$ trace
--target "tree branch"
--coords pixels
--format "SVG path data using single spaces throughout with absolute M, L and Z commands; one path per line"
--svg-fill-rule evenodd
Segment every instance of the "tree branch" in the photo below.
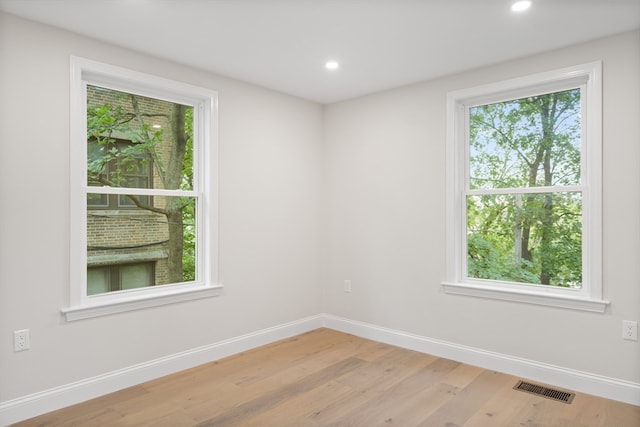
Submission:
M 131 200 L 138 208 L 156 213 L 158 213 L 167 216 L 167 211 L 163 209 L 152 206 L 147 205 L 142 203 L 137 196 L 127 194 L 123 194 Z M 117 188 L 123 188 L 116 185 L 112 182 L 104 177 L 100 174 L 96 174 L 89 177 L 89 180 L 95 182 L 102 184 L 102 185 Z

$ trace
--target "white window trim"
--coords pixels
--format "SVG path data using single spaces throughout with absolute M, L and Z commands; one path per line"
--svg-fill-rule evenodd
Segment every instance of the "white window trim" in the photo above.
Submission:
M 447 148 L 446 152 L 447 176 L 446 224 L 447 242 L 446 280 L 442 284 L 445 293 L 597 312 L 604 312 L 609 302 L 602 299 L 602 186 L 601 182 L 602 168 L 602 63 L 600 61 L 486 85 L 450 92 L 447 97 Z M 583 286 L 580 290 L 537 285 L 530 285 L 464 278 L 466 255 L 466 223 L 464 207 L 466 166 L 467 158 L 466 142 L 468 108 L 475 105 L 500 102 L 527 96 L 579 87 L 582 92 L 583 116 L 586 121 L 583 138 L 582 176 L 587 178 L 587 182 L 582 182 L 579 188 L 583 191 Z
M 222 294 L 222 285 L 218 283 L 218 178 L 217 174 L 218 142 L 218 118 L 217 92 L 202 88 L 82 58 L 72 56 L 70 60 L 71 70 L 70 87 L 70 283 L 69 306 L 61 310 L 68 321 L 106 315 L 218 295 Z M 173 284 L 88 296 L 86 286 L 86 267 L 87 263 L 86 240 L 86 195 L 87 189 L 86 162 L 86 84 L 95 85 L 183 104 L 194 107 L 194 116 L 198 114 L 198 126 L 194 130 L 194 140 L 203 141 L 194 155 L 194 163 L 197 167 L 192 194 L 199 196 L 197 243 L 198 262 L 197 281 Z M 151 190 L 159 195 L 172 195 L 171 190 Z M 99 192 L 110 193 L 108 188 L 100 188 Z M 130 194 L 140 191 L 127 189 Z

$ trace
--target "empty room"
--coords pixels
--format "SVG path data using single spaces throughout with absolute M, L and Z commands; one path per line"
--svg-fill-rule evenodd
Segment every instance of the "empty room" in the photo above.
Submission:
M 640 419 L 640 0 L 0 0 L 0 426 L 514 426 L 635 427 Z

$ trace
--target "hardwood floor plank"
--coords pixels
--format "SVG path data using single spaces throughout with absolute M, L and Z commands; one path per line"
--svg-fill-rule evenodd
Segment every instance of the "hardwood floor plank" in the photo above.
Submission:
M 22 422 L 16 426 L 108 426 L 119 427 L 142 426 L 167 427 L 216 426 L 297 427 L 349 426 L 354 427 L 396 426 L 461 427 L 640 427 L 640 407 L 578 393 L 570 405 L 512 389 L 518 378 L 441 358 L 364 339 L 328 329 L 319 329 L 314 331 L 245 352 Z
M 420 425 L 427 427 L 445 426 L 450 427 L 461 426 L 477 412 L 493 395 L 493 391 L 512 387 L 513 377 L 493 371 L 484 371 L 474 380 L 456 394 L 455 399 L 453 399 L 441 407 L 433 414 L 424 420 Z
M 459 389 L 462 389 L 466 387 L 480 375 L 486 370 L 475 366 L 464 364 L 458 364 L 458 366 L 444 377 L 442 380 L 443 383 L 448 384 Z
M 367 426 L 400 423 L 399 425 L 415 425 L 425 418 L 425 411 L 432 412 L 436 410 L 455 395 L 455 388 L 441 384 L 440 380 L 460 364 L 444 359 L 437 359 L 422 368 L 397 378 L 396 382 L 385 388 L 378 388 L 377 393 L 371 394 L 365 389 L 358 390 L 367 397 L 366 401 L 357 407 L 333 420 L 331 422 L 346 421 L 355 426 Z
M 353 358 L 349 358 L 327 367 L 318 372 L 313 373 L 293 383 L 284 385 L 277 393 L 265 394 L 258 398 L 236 407 L 220 416 L 209 419 L 197 425 L 200 427 L 234 425 L 242 424 L 244 420 L 261 412 L 274 407 L 284 402 L 293 396 L 307 391 L 312 390 L 320 385 L 327 383 L 349 371 L 356 369 L 364 363 L 361 359 Z
M 108 394 L 70 407 L 51 412 L 42 416 L 21 422 L 18 425 L 25 427 L 35 427 L 62 426 L 66 427 L 86 425 L 90 423 L 109 425 L 118 421 L 123 416 L 116 408 L 119 402 L 130 400 L 140 396 L 144 396 L 148 394 L 146 390 L 141 386 L 135 386 L 117 392 Z
M 316 414 L 319 414 L 334 402 L 348 399 L 351 392 L 350 388 L 336 381 L 331 381 L 305 393 L 298 394 L 279 405 L 252 418 L 247 421 L 247 425 L 270 426 L 285 426 L 289 425 L 304 426 L 318 426 L 322 425 L 315 419 Z
M 436 364 L 430 370 L 436 370 L 438 358 L 432 357 L 427 357 L 423 354 L 393 347 L 393 352 L 387 352 L 372 360 L 361 369 L 347 374 L 337 380 L 341 383 L 350 387 L 352 391 L 340 401 L 335 402 L 324 409 L 314 414 L 313 419 L 323 425 L 334 423 L 341 419 L 346 419 L 353 422 L 369 409 L 372 405 L 371 401 L 377 399 L 382 395 L 403 380 L 410 377 L 431 364 Z M 456 362 L 446 361 L 450 363 Z
M 579 402 L 581 410 L 577 414 L 575 419 L 576 421 L 589 426 L 603 427 L 616 426 L 640 426 L 640 407 L 626 404 L 618 402 L 614 402 L 592 396 L 584 395 L 578 395 L 576 399 L 580 398 Z
M 517 425 L 527 425 L 528 419 L 535 419 L 534 413 L 537 405 L 544 399 L 533 395 L 513 390 L 512 393 L 497 393 L 492 395 L 483 406 L 482 406 L 464 423 L 465 427 L 484 427 L 488 425 L 505 425 L 505 423 L 517 421 Z M 558 405 L 564 405 L 563 403 L 553 402 Z

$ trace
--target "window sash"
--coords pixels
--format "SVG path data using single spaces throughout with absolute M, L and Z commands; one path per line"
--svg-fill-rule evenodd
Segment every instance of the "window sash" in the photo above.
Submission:
M 175 196 L 179 197 L 183 196 L 188 197 L 202 197 L 205 193 L 189 190 L 182 190 L 178 189 L 174 190 L 154 189 L 142 188 L 118 187 L 101 187 L 83 186 L 82 189 L 84 193 L 107 194 L 112 194 L 125 195 L 129 194 L 134 195 L 163 196 Z
M 516 187 L 510 188 L 488 189 L 468 189 L 464 191 L 463 195 L 488 195 L 511 194 L 542 194 L 551 193 L 574 192 L 584 192 L 587 188 L 584 186 L 542 186 L 540 187 Z
M 447 220 L 446 279 L 441 283 L 446 293 L 520 302 L 599 312 L 603 312 L 608 302 L 602 299 L 601 232 L 601 110 L 602 99 L 601 63 L 596 62 L 452 92 L 447 96 Z M 529 194 L 559 192 L 577 191 L 582 193 L 583 201 L 582 221 L 583 237 L 583 285 L 581 289 L 563 288 L 555 286 L 504 282 L 466 277 L 467 243 L 466 197 L 473 195 L 498 194 Z M 576 88 L 581 88 L 582 140 L 580 185 L 566 186 L 485 189 L 470 189 L 469 178 L 469 126 L 469 107 L 488 104 Z
M 527 186 L 517 187 L 485 188 L 471 189 L 471 151 L 470 110 L 474 107 L 512 101 L 528 97 L 549 94 L 574 89 L 580 89 L 580 101 L 581 111 L 585 111 L 586 104 L 585 95 L 585 84 L 577 85 L 572 81 L 568 86 L 556 85 L 553 90 L 546 90 L 527 92 L 516 97 L 500 99 L 499 101 L 468 103 L 463 103 L 464 115 L 463 121 L 460 125 L 464 128 L 464 168 L 460 168 L 464 173 L 464 189 L 462 189 L 462 203 L 461 210 L 464 214 L 462 240 L 461 248 L 464 248 L 464 254 L 460 254 L 461 258 L 461 278 L 470 283 L 493 283 L 499 286 L 518 288 L 525 290 L 529 287 L 534 286 L 552 287 L 556 289 L 567 289 L 549 285 L 545 285 L 537 283 L 528 283 L 476 278 L 468 275 L 468 265 L 466 253 L 468 249 L 468 235 L 469 231 L 467 197 L 471 196 L 494 195 L 508 195 L 523 194 L 530 195 L 560 193 L 579 192 L 584 195 L 588 194 L 589 188 L 584 185 Z M 581 120 L 580 143 L 581 147 L 580 158 L 580 176 L 579 181 L 583 183 L 586 161 L 585 120 Z M 569 288 L 573 291 L 585 292 L 584 288 L 586 280 L 584 276 L 586 263 L 585 254 L 587 250 L 587 241 L 588 230 L 582 230 L 582 266 L 583 280 L 580 288 Z
M 584 275 L 587 274 L 585 267 L 586 258 L 585 255 L 587 248 L 585 236 L 585 230 L 580 229 L 581 257 L 581 273 L 582 279 L 579 287 L 564 287 L 556 285 L 544 285 L 540 283 L 524 282 L 518 282 L 506 280 L 483 278 L 475 277 L 469 274 L 469 242 L 468 238 L 470 234 L 477 234 L 471 229 L 473 228 L 469 221 L 468 215 L 469 209 L 467 201 L 470 197 L 487 195 L 483 193 L 481 194 L 468 194 L 463 199 L 463 210 L 465 214 L 464 222 L 465 228 L 464 233 L 462 233 L 463 239 L 463 246 L 466 256 L 464 262 L 462 262 L 462 273 L 461 277 L 468 282 L 488 283 L 492 282 L 510 287 L 514 287 L 525 286 L 523 287 L 535 286 L 550 287 L 556 289 L 570 289 L 573 291 L 582 289 L 586 281 Z M 583 204 L 584 194 L 580 190 L 576 191 L 540 192 L 531 192 L 523 193 L 519 192 L 507 193 L 501 192 L 488 195 L 503 195 L 513 196 L 521 194 L 534 195 L 542 195 L 551 194 L 556 196 L 560 196 L 570 194 L 579 194 L 580 198 L 581 216 L 580 223 L 584 224 L 584 213 Z M 514 250 L 517 243 L 514 240 Z

